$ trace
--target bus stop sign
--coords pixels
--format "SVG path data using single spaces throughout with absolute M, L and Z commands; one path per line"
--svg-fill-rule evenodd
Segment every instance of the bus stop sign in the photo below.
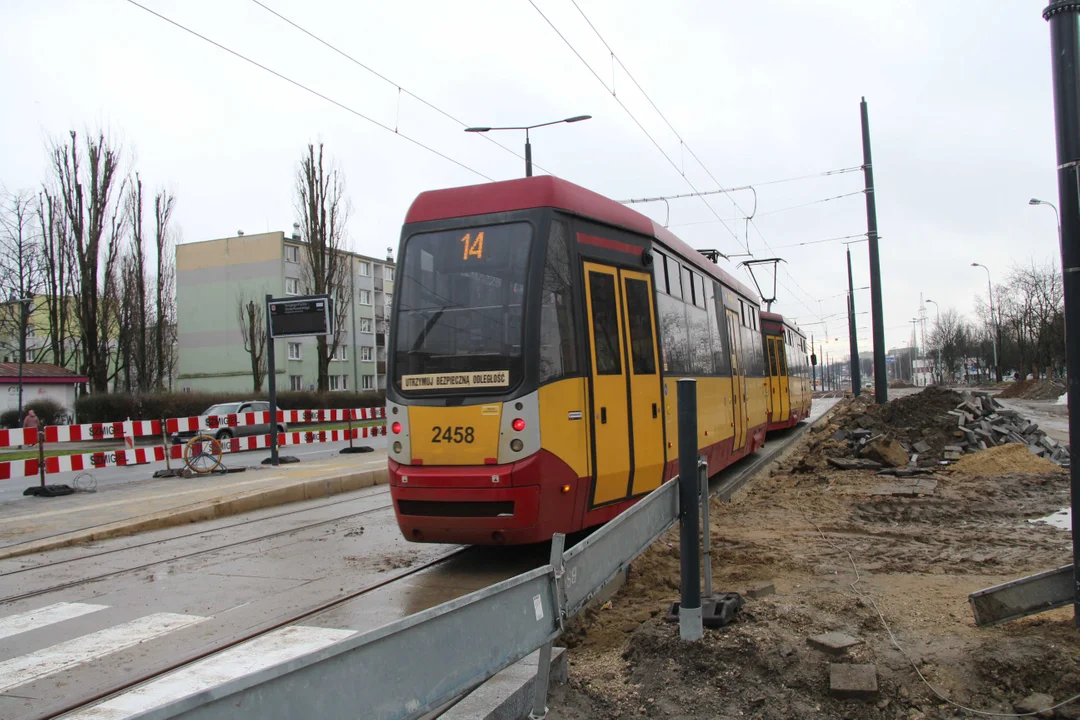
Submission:
M 268 299 L 268 309 L 271 338 L 306 336 L 332 335 L 333 304 L 329 295 L 315 295 L 286 299 Z

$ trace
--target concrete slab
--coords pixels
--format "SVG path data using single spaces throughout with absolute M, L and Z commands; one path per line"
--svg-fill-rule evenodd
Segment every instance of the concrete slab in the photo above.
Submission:
M 829 665 L 830 683 L 830 693 L 836 697 L 856 699 L 871 699 L 875 697 L 878 691 L 876 666 L 871 664 L 840 664 L 834 663 Z
M 835 655 L 840 655 L 845 654 L 848 649 L 862 643 L 860 639 L 851 636 L 841 632 L 835 631 L 828 633 L 812 636 L 807 639 L 808 643 L 812 646 L 827 653 Z

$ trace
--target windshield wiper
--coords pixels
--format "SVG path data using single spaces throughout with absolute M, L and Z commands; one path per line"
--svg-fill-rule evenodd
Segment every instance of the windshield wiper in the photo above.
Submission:
M 410 352 L 416 352 L 422 347 L 427 336 L 445 310 L 451 306 L 447 305 L 439 308 L 426 323 L 410 350 Z

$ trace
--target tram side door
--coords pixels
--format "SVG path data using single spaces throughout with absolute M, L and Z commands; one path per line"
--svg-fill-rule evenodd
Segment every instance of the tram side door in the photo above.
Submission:
M 780 417 L 776 419 L 782 422 L 786 422 L 790 417 L 790 381 L 786 356 L 786 345 L 782 336 L 774 338 L 779 371 L 778 382 L 780 389 Z
M 732 390 L 734 431 L 733 451 L 741 450 L 746 441 L 747 429 L 745 376 L 740 359 L 741 354 L 740 349 L 741 341 L 739 328 L 741 323 L 738 313 L 727 309 L 727 327 L 731 357 Z
M 620 269 L 625 309 L 625 331 L 628 359 L 627 365 L 630 393 L 633 460 L 632 484 L 629 494 L 635 496 L 654 490 L 661 484 L 665 463 L 663 403 L 657 358 L 657 335 L 654 314 L 652 275 Z
M 777 337 L 770 335 L 766 335 L 766 349 L 768 356 L 768 367 L 770 391 L 770 403 L 769 408 L 771 421 L 776 422 L 781 421 L 782 409 L 782 394 L 777 347 Z
M 594 455 L 594 485 L 591 505 L 595 506 L 625 498 L 628 494 L 631 472 L 632 439 L 629 430 L 630 406 L 627 381 L 628 364 L 624 357 L 623 309 L 619 291 L 618 270 L 614 267 L 584 262 L 587 315 L 587 331 L 590 347 L 591 371 L 591 413 Z

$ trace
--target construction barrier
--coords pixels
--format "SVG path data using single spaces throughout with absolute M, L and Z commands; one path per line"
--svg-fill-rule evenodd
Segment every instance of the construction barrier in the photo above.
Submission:
M 269 423 L 269 412 L 250 412 L 238 414 L 176 418 L 160 421 L 126 421 L 65 426 L 48 426 L 39 431 L 35 429 L 0 430 L 0 448 L 24 446 L 37 449 L 40 443 L 45 444 L 112 439 L 126 441 L 128 448 L 68 455 L 46 457 L 43 466 L 37 458 L 13 461 L 0 461 L 0 480 L 96 469 L 115 466 L 120 467 L 183 459 L 183 445 L 133 448 L 133 439 L 137 437 L 161 437 L 164 430 L 170 435 L 180 432 L 204 432 L 211 434 L 220 429 Z M 385 408 L 369 408 L 321 410 L 279 410 L 276 414 L 279 422 L 294 424 L 317 422 L 360 422 L 385 418 Z M 326 442 L 339 442 L 386 435 L 386 424 L 339 430 L 311 431 L 294 431 L 278 434 L 278 446 Z M 223 452 L 237 452 L 269 448 L 271 435 L 264 434 L 220 440 Z

